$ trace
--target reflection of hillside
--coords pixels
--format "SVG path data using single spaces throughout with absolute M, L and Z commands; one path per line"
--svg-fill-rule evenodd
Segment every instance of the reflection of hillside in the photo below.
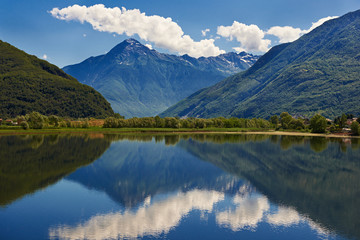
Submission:
M 79 167 L 90 163 L 95 160 L 109 147 L 110 143 L 104 139 L 98 138 L 92 138 L 87 135 L 76 136 L 64 135 L 27 135 L 23 136 L 0 136 L 0 143 L 0 206 L 4 206 L 25 195 L 55 183 L 64 176 L 72 172 Z
M 106 192 L 112 199 L 128 207 L 134 206 L 138 204 L 148 197 L 160 193 L 165 193 L 177 190 L 187 190 L 195 188 L 220 189 L 227 185 L 223 182 L 232 187 L 226 191 L 238 190 L 240 182 L 223 176 L 223 171 L 219 169 L 211 164 L 200 161 L 181 149 L 173 146 L 169 147 L 163 144 L 158 144 L 154 141 L 150 142 L 121 141 L 113 143 L 105 154 L 94 163 L 86 167 L 79 169 L 67 178 L 91 188 Z
M 360 238 L 359 221 L 360 212 L 359 208 L 360 204 L 360 153 L 357 142 L 353 141 L 351 148 L 346 148 L 342 140 L 324 141 L 325 139 L 285 137 L 286 141 L 280 137 L 276 139 L 271 137 L 266 141 L 254 141 L 235 144 L 230 143 L 216 144 L 210 142 L 184 141 L 179 144 L 182 148 L 204 160 L 212 163 L 231 173 L 246 177 L 258 189 L 275 202 L 294 207 L 299 211 L 307 215 L 312 219 L 331 229 L 336 230 L 351 237 Z

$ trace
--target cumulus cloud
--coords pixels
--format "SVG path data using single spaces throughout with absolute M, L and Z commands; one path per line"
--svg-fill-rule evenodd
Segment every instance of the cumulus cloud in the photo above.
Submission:
M 201 31 L 202 32 L 202 36 L 206 37 L 204 36 L 206 36 L 209 31 L 210 33 L 210 29 L 206 29 Z
M 266 35 L 272 35 L 278 37 L 280 43 L 292 42 L 296 40 L 303 35 L 311 31 L 325 22 L 332 19 L 337 18 L 337 16 L 330 16 L 321 19 L 316 22 L 313 22 L 309 29 L 305 29 L 295 28 L 291 26 L 272 26 L 269 30 L 265 31 L 261 29 L 256 25 L 253 24 L 249 25 L 235 21 L 233 23 L 231 26 L 219 26 L 217 29 L 217 35 L 227 38 L 231 41 L 235 39 L 236 41 L 240 43 L 240 46 L 232 48 L 238 52 L 244 51 L 249 52 L 266 52 L 269 48 L 271 44 L 271 40 L 266 39 Z M 203 30 L 202 34 L 206 34 Z
M 265 33 L 269 35 L 273 35 L 279 38 L 279 42 L 282 43 L 291 42 L 296 40 L 303 35 L 313 30 L 327 21 L 336 18 L 338 18 L 338 16 L 331 16 L 320 19 L 316 22 L 313 22 L 311 27 L 309 29 L 303 30 L 299 28 L 295 28 L 290 26 L 275 26 L 270 28 L 270 29 Z
M 45 54 L 41 57 L 45 60 L 49 59 L 47 58 L 49 57 Z
M 137 9 L 128 10 L 123 7 L 106 8 L 103 4 L 98 4 L 91 7 L 75 5 L 60 9 L 54 7 L 49 13 L 54 17 L 61 20 L 72 21 L 72 20 L 90 23 L 95 30 L 104 32 L 115 33 L 120 35 L 125 34 L 128 36 L 132 36 L 136 34 L 143 40 L 151 42 L 157 47 L 168 49 L 169 51 L 176 52 L 180 54 L 187 54 L 194 57 L 207 56 L 215 56 L 225 52 L 214 44 L 215 39 L 206 39 L 196 42 L 189 35 L 185 35 L 181 27 L 170 18 L 166 18 L 156 15 L 148 16 Z
M 266 33 L 256 25 L 252 24 L 248 25 L 234 21 L 231 26 L 219 26 L 217 29 L 217 34 L 230 40 L 236 39 L 240 43 L 240 47 L 233 48 L 237 51 L 244 51 L 265 52 L 268 50 L 272 40 L 264 39 Z
M 279 38 L 279 42 L 282 43 L 291 42 L 297 39 L 303 34 L 303 30 L 302 30 L 299 28 L 294 28 L 290 26 L 284 26 L 282 27 L 278 26 L 274 26 L 276 27 L 271 27 L 266 33 L 270 35 L 273 35 Z
M 340 16 L 329 16 L 324 18 L 323 18 L 317 21 L 318 22 L 313 22 L 311 28 L 307 30 L 306 31 L 307 34 L 309 32 L 321 25 L 325 22 L 332 19 L 338 18 Z
M 149 48 L 151 51 L 153 48 L 151 44 L 150 44 L 145 44 L 145 46 Z

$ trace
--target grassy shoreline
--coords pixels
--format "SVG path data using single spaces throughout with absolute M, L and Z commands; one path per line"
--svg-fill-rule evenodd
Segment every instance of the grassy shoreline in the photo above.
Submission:
M 360 138 L 360 136 L 353 136 L 346 134 L 336 134 L 326 133 L 322 134 L 318 133 L 303 132 L 293 131 L 276 131 L 272 129 L 260 129 L 238 128 L 215 128 L 195 129 L 181 128 L 177 129 L 171 128 L 111 128 L 93 127 L 88 128 L 60 128 L 38 129 L 32 129 L 26 130 L 18 128 L 0 129 L 0 135 L 14 135 L 37 134 L 51 134 L 74 133 L 104 133 L 117 134 L 140 133 L 157 134 L 161 133 L 172 134 L 191 133 L 202 134 L 255 134 L 276 135 L 299 136 L 314 136 L 336 138 Z

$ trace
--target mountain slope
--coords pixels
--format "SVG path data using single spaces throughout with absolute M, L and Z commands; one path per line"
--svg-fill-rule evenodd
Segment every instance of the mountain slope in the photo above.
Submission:
M 292 114 L 311 116 L 318 112 L 328 117 L 333 117 L 345 112 L 359 115 L 360 87 L 360 11 L 356 11 L 334 20 L 330 20 L 294 42 L 280 45 L 273 48 L 259 59 L 252 67 L 245 72 L 234 75 L 215 85 L 199 91 L 166 110 L 161 116 L 186 116 L 209 117 L 223 116 L 250 117 L 266 117 L 286 111 Z
M 153 116 L 158 114 L 185 97 L 200 89 L 216 83 L 230 75 L 249 68 L 259 57 L 244 53 L 239 54 L 233 53 L 223 54 L 219 56 L 206 58 L 202 57 L 198 59 L 193 58 L 187 55 L 182 56 L 178 56 L 160 53 L 145 46 L 133 39 L 128 39 L 117 45 L 107 54 L 87 59 L 81 63 L 64 67 L 64 71 L 75 77 L 81 82 L 91 86 L 103 94 L 106 99 L 110 102 L 114 110 L 127 117 L 132 117 Z
M 18 115 L 24 115 L 30 112 L 35 111 L 48 115 L 54 114 L 59 116 L 78 117 L 105 117 L 113 114 L 110 104 L 96 91 L 90 87 L 80 83 L 74 78 L 68 75 L 62 70 L 55 66 L 43 60 L 41 60 L 22 51 L 5 42 L 0 40 L 0 117 L 4 118 L 11 117 L 15 117 Z

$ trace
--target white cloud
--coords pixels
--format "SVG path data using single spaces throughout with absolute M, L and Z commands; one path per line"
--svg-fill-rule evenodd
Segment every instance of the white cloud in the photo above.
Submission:
M 246 50 L 244 51 L 261 52 L 266 52 L 269 48 L 270 43 L 271 45 L 271 40 L 265 39 L 265 32 L 260 29 L 257 25 L 251 24 L 253 25 L 248 25 L 234 21 L 231 26 L 219 26 L 217 29 L 217 34 L 223 37 L 228 38 L 231 40 L 236 39 L 240 43 L 240 47 L 233 48 L 237 51 L 241 51 Z
M 279 26 L 275 26 L 270 28 L 266 33 L 266 34 L 271 35 L 273 35 L 279 38 L 279 42 L 282 43 L 291 42 L 296 40 L 303 35 L 313 30 L 317 27 L 321 25 L 325 22 L 332 19 L 337 18 L 339 17 L 337 16 L 331 16 L 320 19 L 316 22 L 313 22 L 311 27 L 307 30 L 303 30 L 299 28 L 295 28 L 290 26 L 282 26 L 284 27 Z
M 153 48 L 151 44 L 150 44 L 145 44 L 145 46 L 149 48 L 151 51 Z
M 291 42 L 297 39 L 303 34 L 303 30 L 302 30 L 299 28 L 294 28 L 290 26 L 285 26 L 283 27 L 277 26 L 273 27 L 271 27 L 266 33 L 269 35 L 273 35 L 279 38 L 280 39 L 279 42 L 282 43 Z
M 233 23 L 231 26 L 219 26 L 217 29 L 217 34 L 230 40 L 235 40 L 240 43 L 240 46 L 232 48 L 238 52 L 244 51 L 249 52 L 266 52 L 271 44 L 271 40 L 264 38 L 268 35 L 272 35 L 278 37 L 280 43 L 292 42 L 296 40 L 303 35 L 311 31 L 325 22 L 332 19 L 337 18 L 337 16 L 329 16 L 312 23 L 312 25 L 309 29 L 305 29 L 295 28 L 291 26 L 273 26 L 267 31 L 262 30 L 258 26 L 253 24 L 249 25 L 235 21 Z M 202 31 L 203 35 L 207 32 Z
M 86 37 L 88 36 L 85 34 L 83 34 L 84 39 Z
M 202 32 L 202 36 L 206 37 L 204 36 L 206 36 L 209 31 L 210 33 L 210 29 L 206 29 L 201 31 Z
M 47 58 L 49 57 L 45 54 L 41 57 L 45 60 L 49 59 Z
M 321 25 L 325 22 L 332 19 L 338 18 L 338 16 L 327 16 L 329 17 L 322 18 L 316 22 L 313 22 L 311 28 L 305 31 L 307 32 L 304 33 L 307 33 L 311 31 L 317 27 Z
M 143 40 L 151 42 L 157 47 L 167 49 L 173 52 L 177 52 L 180 54 L 187 54 L 194 57 L 206 56 L 205 57 L 218 55 L 225 52 L 214 45 L 214 39 L 205 39 L 198 42 L 194 41 L 189 35 L 185 35 L 181 27 L 170 18 L 166 18 L 156 15 L 148 16 L 137 9 L 128 10 L 123 7 L 121 9 L 117 7 L 111 8 L 107 8 L 102 4 L 90 6 L 91 7 L 75 5 L 60 9 L 54 8 L 50 11 L 51 15 L 57 19 L 70 21 L 75 20 L 79 21 L 82 23 L 86 22 L 90 23 L 95 30 L 105 32 L 116 33 L 120 35 L 125 34 L 128 36 L 132 36 L 136 34 Z

